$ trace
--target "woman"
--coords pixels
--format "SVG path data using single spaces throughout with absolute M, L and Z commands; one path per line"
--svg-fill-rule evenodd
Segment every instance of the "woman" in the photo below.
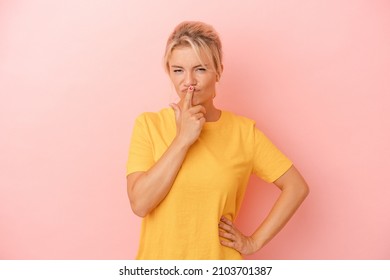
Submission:
M 136 120 L 132 136 L 127 167 L 127 190 L 132 209 L 136 215 L 143 217 L 141 237 L 137 259 L 242 259 L 242 255 L 251 254 L 259 250 L 279 232 L 308 194 L 308 188 L 303 178 L 288 158 L 281 153 L 256 127 L 252 120 L 216 108 L 213 100 L 216 94 L 216 84 L 220 78 L 223 70 L 221 44 L 219 37 L 212 27 L 202 22 L 183 22 L 177 26 L 168 39 L 165 54 L 165 67 L 180 99 L 177 104 L 170 104 L 171 108 L 166 108 L 156 113 L 143 113 Z M 244 236 L 233 223 L 241 204 L 249 177 L 253 173 L 268 182 L 273 182 L 282 192 L 267 217 L 251 236 Z

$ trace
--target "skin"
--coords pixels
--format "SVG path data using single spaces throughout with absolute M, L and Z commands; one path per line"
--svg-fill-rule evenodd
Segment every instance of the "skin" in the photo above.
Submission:
M 273 183 L 282 191 L 271 210 L 265 219 L 251 236 L 245 236 L 238 230 L 230 220 L 223 216 L 220 218 L 219 229 L 220 241 L 222 245 L 233 248 L 242 254 L 246 255 L 255 253 L 266 245 L 284 226 L 289 220 L 307 196 L 309 192 L 309 189 L 305 181 L 296 168 L 293 165 L 287 172 Z
M 199 61 L 194 51 L 189 47 L 180 47 L 174 49 L 169 60 L 169 76 L 180 98 L 178 104 L 170 104 L 175 113 L 177 132 L 176 136 L 167 150 L 151 169 L 145 172 L 135 172 L 127 176 L 127 187 L 129 199 L 133 212 L 140 217 L 144 217 L 154 209 L 165 197 L 169 192 L 184 160 L 188 150 L 198 138 L 205 122 L 217 121 L 222 112 L 214 106 L 215 86 L 218 79 L 216 73 L 212 71 L 211 63 L 205 55 L 201 56 L 203 63 Z M 309 190 L 305 181 L 296 168 L 292 166 L 287 172 L 273 183 L 282 191 L 273 207 L 265 219 L 251 236 L 247 236 L 241 233 L 230 220 L 222 216 L 218 225 L 221 245 L 235 249 L 242 254 L 251 254 L 259 250 L 277 234 L 289 220 L 308 194 Z
M 191 47 L 178 47 L 172 53 L 169 62 L 169 76 L 181 100 L 178 104 L 171 104 L 171 106 L 175 111 L 177 117 L 181 113 L 180 108 L 183 108 L 184 97 L 190 86 L 194 87 L 194 90 L 191 102 L 191 106 L 196 107 L 200 105 L 205 109 L 204 118 L 205 116 L 206 121 L 215 121 L 219 119 L 221 111 L 214 106 L 213 99 L 216 93 L 215 85 L 218 79 L 216 73 L 212 72 L 211 65 L 213 63 L 208 60 L 207 56 L 201 55 L 203 64 L 198 58 Z

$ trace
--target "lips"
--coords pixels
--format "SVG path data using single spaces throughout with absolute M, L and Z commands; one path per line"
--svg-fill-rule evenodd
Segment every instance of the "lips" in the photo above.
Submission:
M 186 88 L 181 89 L 182 94 L 183 93 L 186 93 L 188 91 L 188 87 Z M 195 92 L 199 91 L 199 88 L 198 90 L 195 86 L 193 92 Z

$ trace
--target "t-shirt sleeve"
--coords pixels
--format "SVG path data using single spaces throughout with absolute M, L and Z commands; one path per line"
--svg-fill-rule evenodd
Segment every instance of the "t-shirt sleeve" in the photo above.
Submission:
M 127 170 L 126 175 L 129 175 L 131 173 L 141 171 L 147 171 L 152 167 L 154 163 L 153 152 L 153 148 L 146 120 L 144 115 L 140 115 L 135 121 L 131 138 L 128 157 L 127 166 Z
M 287 171 L 292 165 L 291 160 L 286 157 L 261 131 L 254 127 L 254 139 L 253 168 L 252 172 L 265 181 L 269 183 L 275 181 Z

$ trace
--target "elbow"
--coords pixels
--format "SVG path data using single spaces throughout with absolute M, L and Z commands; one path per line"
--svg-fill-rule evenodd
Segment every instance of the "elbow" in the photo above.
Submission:
M 306 182 L 296 182 L 296 183 L 285 186 L 284 185 L 283 191 L 285 191 L 292 194 L 295 198 L 301 202 L 303 202 L 309 194 L 310 192 L 310 190 Z
M 132 212 L 139 217 L 143 218 L 149 213 L 148 209 L 145 208 L 147 207 L 143 207 L 137 203 L 133 201 L 130 201 Z
M 142 218 L 146 216 L 150 211 L 143 201 L 141 197 L 134 191 L 135 182 L 139 179 L 140 176 L 137 177 L 130 180 L 128 176 L 127 183 L 127 193 L 131 208 L 134 214 Z
M 134 214 L 141 218 L 147 217 L 146 216 L 148 213 L 145 211 L 135 210 L 134 208 L 132 209 Z
M 309 194 L 310 193 L 310 189 L 306 182 L 302 184 L 299 189 L 301 190 L 299 192 L 302 198 L 302 200 L 306 199 L 306 198 Z
M 136 198 L 132 192 L 128 188 L 128 197 L 130 204 L 132 210 L 134 214 L 142 218 L 146 216 L 149 212 L 149 211 L 146 206 L 141 202 L 143 201 L 139 199 L 141 198 Z

